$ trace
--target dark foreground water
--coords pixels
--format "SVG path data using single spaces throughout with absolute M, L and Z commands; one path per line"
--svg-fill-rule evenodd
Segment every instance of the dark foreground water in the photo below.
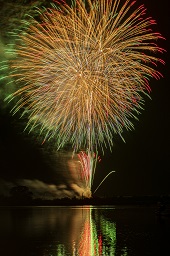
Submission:
M 155 210 L 153 207 L 107 206 L 100 207 L 86 206 L 81 207 L 12 207 L 0 208 L 0 256 L 62 256 L 66 255 L 93 256 L 97 255 L 112 256 L 142 256 L 153 255 L 166 256 L 170 255 L 170 217 L 165 216 L 160 218 L 155 215 Z

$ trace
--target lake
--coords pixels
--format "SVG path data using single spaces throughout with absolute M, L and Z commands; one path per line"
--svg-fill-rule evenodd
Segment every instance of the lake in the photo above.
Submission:
M 107 256 L 145 256 L 150 255 L 154 256 L 159 255 L 159 256 L 170 255 L 170 217 L 159 217 L 155 215 L 155 208 L 150 206 L 146 207 L 140 206 L 86 206 L 80 206 L 55 207 L 0 207 L 0 255 L 5 256 L 63 256 L 67 255 L 90 256 L 95 256 L 100 255 Z

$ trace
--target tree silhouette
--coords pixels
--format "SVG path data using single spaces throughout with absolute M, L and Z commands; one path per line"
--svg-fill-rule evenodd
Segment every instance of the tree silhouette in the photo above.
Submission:
M 10 192 L 11 198 L 13 203 L 26 204 L 31 202 L 33 198 L 33 194 L 29 189 L 28 187 L 24 186 L 16 186 L 12 188 L 11 188 Z

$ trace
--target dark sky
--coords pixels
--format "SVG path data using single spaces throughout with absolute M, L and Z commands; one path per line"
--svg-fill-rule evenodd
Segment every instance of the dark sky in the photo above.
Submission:
M 151 79 L 150 84 L 152 90 L 151 94 L 152 100 L 146 99 L 145 109 L 139 117 L 139 122 L 135 122 L 135 130 L 130 132 L 125 132 L 124 136 L 126 144 L 119 138 L 115 137 L 115 143 L 112 152 L 106 151 L 104 156 L 100 155 L 102 160 L 97 167 L 95 177 L 93 190 L 99 183 L 111 170 L 117 171 L 108 178 L 95 194 L 103 196 L 122 195 L 159 195 L 170 194 L 170 134 L 169 130 L 170 118 L 170 97 L 169 54 L 170 37 L 169 26 L 170 26 L 168 1 L 164 0 L 157 0 L 153 1 L 143 0 L 137 0 L 139 4 L 144 3 L 148 10 L 148 14 L 157 20 L 157 29 L 166 39 L 166 41 L 161 41 L 160 45 L 168 51 L 162 57 L 166 62 L 166 66 L 160 66 L 159 69 L 165 77 L 159 80 Z M 73 178 L 69 173 L 68 166 L 64 163 L 69 153 L 63 157 L 63 154 L 59 156 L 55 153 L 47 152 L 46 147 L 22 131 L 23 127 L 21 120 L 17 120 L 17 117 L 11 117 L 7 108 L 5 108 L 2 100 L 3 96 L 1 94 L 0 131 L 0 184 L 1 188 L 0 192 L 18 183 L 26 185 L 31 184 L 32 187 L 40 187 L 42 192 L 48 190 L 50 184 L 54 185 L 53 189 L 63 189 L 65 194 L 70 189 L 69 182 L 73 182 Z M 3 95 L 3 83 L 0 91 Z

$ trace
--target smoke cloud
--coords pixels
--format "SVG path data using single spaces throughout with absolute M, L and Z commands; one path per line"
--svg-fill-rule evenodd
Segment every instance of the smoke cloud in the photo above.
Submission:
M 58 198 L 64 198 L 66 197 L 71 198 L 75 197 L 78 198 L 84 197 L 88 197 L 92 196 L 90 190 L 86 189 L 83 188 L 78 185 L 73 183 L 68 185 L 64 184 L 57 185 L 53 184 L 48 184 L 40 180 L 34 179 L 36 180 L 25 179 L 21 179 L 14 182 L 9 182 L 4 180 L 0 180 L 0 194 L 7 196 L 11 195 L 10 194 L 10 190 L 12 187 L 19 186 L 24 186 L 28 187 L 33 194 L 33 198 L 40 198 L 46 200 L 52 200 Z

